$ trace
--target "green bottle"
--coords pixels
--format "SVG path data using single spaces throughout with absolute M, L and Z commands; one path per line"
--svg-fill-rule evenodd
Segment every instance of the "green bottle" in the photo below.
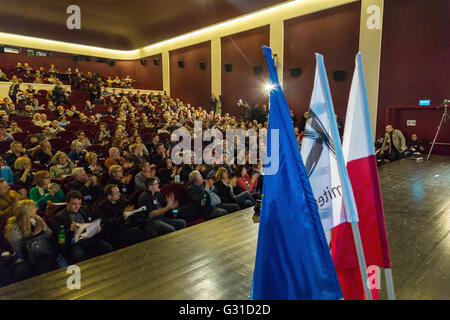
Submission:
M 62 245 L 64 245 L 66 243 L 66 239 L 64 227 L 62 224 L 59 229 L 58 238 L 58 243 Z

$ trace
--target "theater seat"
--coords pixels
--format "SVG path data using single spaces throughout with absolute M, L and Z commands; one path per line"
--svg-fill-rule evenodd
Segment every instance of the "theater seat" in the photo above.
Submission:
M 138 201 L 139 197 L 144 190 L 142 188 L 141 190 L 137 190 L 132 193 L 129 197 L 129 203 L 135 207 L 137 210 L 138 205 Z
M 6 153 L 10 148 L 10 146 L 11 142 L 9 141 L 0 141 L 0 155 L 2 155 Z
M 15 141 L 18 141 L 22 143 L 23 144 L 24 144 L 26 140 L 27 134 L 26 132 L 21 132 L 23 133 L 16 133 L 12 135 Z
M 66 206 L 65 202 L 64 204 L 59 204 L 57 205 L 53 204 L 47 205 L 46 209 L 44 214 L 48 223 L 50 228 L 54 227 L 53 226 L 53 222 L 54 216 L 66 207 Z
M 179 203 L 178 207 L 179 213 L 179 217 L 185 220 L 188 226 L 200 223 L 206 220 L 200 216 L 195 206 L 190 202 L 188 197 L 187 192 L 183 185 L 179 183 L 171 183 L 164 186 L 160 189 L 161 194 L 166 197 L 173 193 L 175 200 Z

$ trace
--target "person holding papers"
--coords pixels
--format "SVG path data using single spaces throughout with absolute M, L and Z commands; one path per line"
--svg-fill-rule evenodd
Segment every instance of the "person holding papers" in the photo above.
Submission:
M 173 210 L 178 207 L 178 201 L 175 201 L 173 194 L 170 194 L 166 201 L 159 191 L 159 184 L 157 178 L 152 177 L 147 179 L 144 181 L 145 187 L 145 191 L 140 195 L 138 203 L 139 203 L 139 207 L 146 206 L 147 210 L 148 218 L 152 219 L 154 223 L 158 236 L 172 232 L 186 227 L 186 220 L 175 218 L 176 214 Z
M 107 184 L 104 189 L 107 198 L 99 203 L 96 209 L 96 214 L 102 221 L 103 226 L 102 229 L 101 234 L 104 239 L 110 243 L 113 244 L 116 249 L 128 246 L 148 239 L 144 230 L 141 230 L 141 227 L 137 225 L 136 220 L 130 217 L 136 214 L 128 215 L 134 211 L 133 206 L 128 204 L 128 201 L 122 198 L 118 186 L 113 184 Z
M 94 254 L 99 255 L 111 252 L 113 248 L 111 244 L 103 240 L 98 236 L 102 228 L 97 228 L 96 233 L 89 237 L 83 238 L 83 236 L 79 237 L 78 229 L 85 224 L 94 222 L 94 218 L 89 208 L 85 206 L 81 206 L 82 200 L 82 196 L 80 192 L 74 190 L 69 192 L 66 197 L 67 204 L 65 209 L 64 209 L 54 216 L 53 230 L 58 242 L 58 249 L 70 264 L 74 264 L 85 260 L 89 254 Z M 87 229 L 88 236 L 91 235 L 91 231 Z

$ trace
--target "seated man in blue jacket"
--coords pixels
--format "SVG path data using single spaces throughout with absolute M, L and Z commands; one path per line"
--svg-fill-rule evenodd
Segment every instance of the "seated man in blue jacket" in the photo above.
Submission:
M 64 243 L 58 241 L 58 249 L 70 264 L 74 264 L 82 261 L 88 258 L 88 254 L 102 255 L 113 251 L 113 248 L 111 244 L 101 239 L 100 234 L 98 233 L 92 237 L 87 239 L 82 239 L 75 243 L 75 234 L 80 224 L 93 222 L 95 218 L 92 214 L 89 208 L 85 206 L 81 206 L 82 200 L 82 196 L 80 192 L 74 190 L 69 192 L 66 197 L 67 204 L 65 209 L 64 209 L 54 216 L 53 229 L 54 235 L 60 240 L 59 235 L 62 226 L 64 230 Z

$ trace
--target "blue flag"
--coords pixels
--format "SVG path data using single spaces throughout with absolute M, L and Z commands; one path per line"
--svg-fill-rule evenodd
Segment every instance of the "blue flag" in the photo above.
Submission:
M 270 80 L 274 87 L 270 95 L 270 109 L 267 142 L 267 150 L 272 150 L 272 130 L 278 130 L 279 136 L 278 150 L 279 158 L 278 172 L 264 176 L 262 205 L 260 216 L 258 241 L 251 297 L 252 300 L 269 299 L 317 299 L 322 300 L 341 299 L 343 296 L 325 237 L 317 207 L 295 137 L 292 120 L 288 106 L 279 83 L 270 48 L 263 47 L 270 75 Z

